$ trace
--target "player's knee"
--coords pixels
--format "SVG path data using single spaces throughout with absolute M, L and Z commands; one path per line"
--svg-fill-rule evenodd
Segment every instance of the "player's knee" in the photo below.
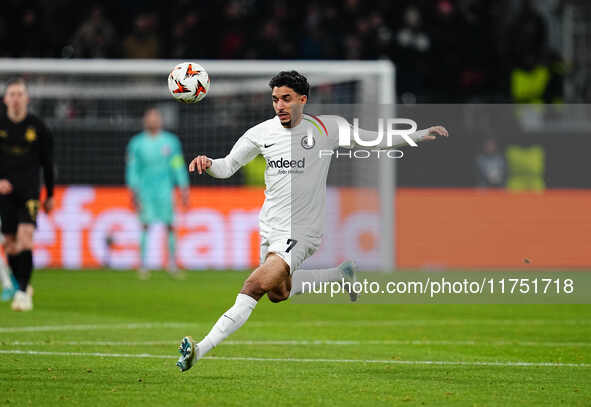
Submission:
M 18 252 L 30 250 L 33 250 L 33 239 L 31 238 L 23 238 L 16 243 L 16 249 Z
M 16 242 L 14 238 L 10 238 L 6 237 L 3 246 L 6 254 L 9 255 L 13 255 L 17 254 L 17 249 Z
M 28 250 L 33 250 L 33 246 L 34 242 L 33 237 L 34 228 L 26 226 L 22 226 L 22 229 L 18 231 L 16 242 L 16 248 L 17 252 Z

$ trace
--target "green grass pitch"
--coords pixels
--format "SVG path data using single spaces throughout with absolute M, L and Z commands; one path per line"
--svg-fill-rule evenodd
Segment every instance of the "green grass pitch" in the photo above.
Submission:
M 246 324 L 188 372 L 181 374 L 175 366 L 178 342 L 185 334 L 200 339 L 232 303 L 247 274 L 242 272 L 191 272 L 185 281 L 174 281 L 163 273 L 154 273 L 149 281 L 139 281 L 132 272 L 88 271 L 41 271 L 34 276 L 35 310 L 30 313 L 13 313 L 7 303 L 0 304 L 0 405 L 113 406 L 318 406 L 465 405 L 469 406 L 546 405 L 591 405 L 591 305 L 395 305 L 271 303 L 263 298 Z

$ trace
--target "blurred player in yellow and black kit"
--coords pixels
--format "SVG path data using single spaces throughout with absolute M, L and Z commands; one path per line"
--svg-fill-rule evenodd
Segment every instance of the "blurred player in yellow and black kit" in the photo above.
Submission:
M 19 286 L 12 303 L 12 309 L 18 311 L 28 311 L 32 309 L 32 290 L 28 289 L 33 269 L 33 235 L 40 203 L 40 172 L 42 168 L 48 197 L 43 203 L 44 210 L 48 213 L 53 209 L 54 176 L 53 155 L 53 137 L 41 119 L 27 112 L 29 99 L 26 83 L 20 77 L 7 81 L 4 97 L 6 112 L 0 112 L 0 214 L 4 238 L 4 246 L 10 266 Z

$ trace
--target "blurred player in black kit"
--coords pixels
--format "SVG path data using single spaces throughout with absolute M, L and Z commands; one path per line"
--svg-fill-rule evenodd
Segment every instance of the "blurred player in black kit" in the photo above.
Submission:
M 43 209 L 48 213 L 52 210 L 54 185 L 53 146 L 52 136 L 42 120 L 28 112 L 29 97 L 25 81 L 19 77 L 7 82 L 4 97 L 6 112 L 0 112 L 0 213 L 2 224 L 1 229 L 5 239 L 4 245 L 9 265 L 19 285 L 19 289 L 14 296 L 11 308 L 16 311 L 32 311 L 32 290 L 28 289 L 33 269 L 33 235 L 36 225 L 36 220 L 40 204 L 40 172 L 42 168 L 48 197 L 43 203 Z

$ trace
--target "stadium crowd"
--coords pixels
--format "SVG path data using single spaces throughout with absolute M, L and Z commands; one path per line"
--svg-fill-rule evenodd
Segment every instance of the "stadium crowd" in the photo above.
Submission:
M 245 59 L 369 59 L 391 58 L 398 65 L 398 94 L 410 96 L 413 100 L 452 102 L 472 100 L 475 95 L 489 95 L 488 100 L 500 101 L 517 98 L 511 90 L 512 73 L 517 69 L 531 70 L 536 66 L 546 66 L 550 72 L 557 59 L 549 47 L 547 22 L 528 0 L 501 0 L 493 2 L 482 0 L 435 0 L 312 2 L 288 2 L 284 0 L 232 0 L 223 3 L 174 0 L 163 2 L 134 0 L 91 4 L 69 0 L 34 1 L 5 0 L 0 18 L 0 57 L 108 58 Z

